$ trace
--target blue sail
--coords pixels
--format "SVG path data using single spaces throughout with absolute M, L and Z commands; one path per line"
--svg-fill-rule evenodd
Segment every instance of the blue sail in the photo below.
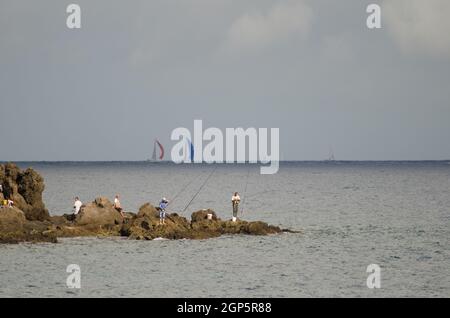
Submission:
M 194 146 L 192 142 L 190 142 L 190 153 L 191 161 L 194 162 Z
M 189 157 L 190 162 L 194 162 L 194 146 L 190 139 L 188 138 L 186 138 L 187 146 L 185 149 L 185 161 L 186 163 Z

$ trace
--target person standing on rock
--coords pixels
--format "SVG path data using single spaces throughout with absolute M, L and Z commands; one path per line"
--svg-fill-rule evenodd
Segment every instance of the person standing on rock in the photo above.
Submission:
M 160 211 L 160 220 L 159 224 L 162 225 L 166 224 L 165 223 L 166 214 L 165 209 L 167 208 L 168 204 L 168 200 L 165 198 L 163 198 L 160 203 L 159 205 Z
M 123 219 L 125 217 L 123 213 L 123 209 L 121 208 L 121 204 L 119 199 L 119 195 L 116 195 L 114 201 L 114 207 L 121 215 Z
M 77 215 L 79 213 L 81 208 L 83 204 L 79 198 L 80 197 L 75 197 L 74 208 L 74 215 Z
M 237 221 L 236 220 L 238 214 L 239 204 L 241 200 L 239 195 L 236 191 L 232 197 L 233 216 L 233 221 Z

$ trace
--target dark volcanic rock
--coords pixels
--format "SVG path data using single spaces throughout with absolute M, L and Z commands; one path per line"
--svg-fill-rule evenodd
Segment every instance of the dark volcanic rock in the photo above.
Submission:
M 79 226 L 91 225 L 96 226 L 117 225 L 123 223 L 122 217 L 118 211 L 114 208 L 112 203 L 108 199 L 104 197 L 100 197 L 95 199 L 95 201 L 86 205 L 82 207 L 80 211 L 76 217 L 74 223 Z
M 4 165 L 0 165 L 0 182 L 3 186 L 3 195 L 6 199 L 10 199 L 14 201 L 14 206 L 23 211 L 27 220 L 37 220 L 42 221 L 51 219 L 45 206 L 41 197 L 45 187 L 43 178 L 35 171 L 33 169 L 29 168 L 24 171 L 20 170 L 14 163 L 8 163 Z
M 166 224 L 163 225 L 159 224 L 159 217 L 154 209 L 151 205 L 147 204 L 142 206 L 138 215 L 127 224 L 122 225 L 121 235 L 129 237 L 130 239 L 149 240 L 157 238 L 178 239 L 186 238 L 189 239 L 204 239 L 216 237 L 225 234 L 267 235 L 283 232 L 280 228 L 269 225 L 263 222 L 248 222 L 239 220 L 236 222 L 220 220 L 214 211 L 210 210 L 203 210 L 192 213 L 190 223 L 187 219 L 176 214 L 167 214 Z M 212 218 L 208 219 L 207 214 L 212 214 Z
M 23 226 L 26 221 L 25 214 L 20 210 L 16 208 L 0 208 L 0 233 L 10 232 L 23 231 Z
M 33 242 L 56 242 L 57 240 L 56 233 L 50 229 L 51 224 L 49 222 L 29 221 L 25 218 L 25 214 L 20 210 L 16 208 L 2 208 L 0 211 L 0 243 L 4 243 Z
M 71 237 L 94 236 L 120 236 L 121 234 L 122 224 L 125 222 L 119 212 L 114 208 L 112 203 L 106 197 L 98 197 L 92 202 L 82 206 L 80 212 L 76 215 L 69 215 L 57 216 L 50 218 L 53 226 L 52 229 L 56 232 L 58 237 Z M 132 213 L 126 213 L 127 217 L 133 217 Z
M 149 203 L 145 203 L 145 204 L 141 206 L 137 215 L 138 218 L 143 217 L 155 218 L 159 218 L 159 213 L 157 209 L 151 204 Z
M 151 204 L 146 203 L 139 209 L 139 213 L 133 218 L 128 220 L 128 222 L 122 226 L 121 233 L 123 236 L 127 236 L 133 239 L 144 239 L 148 240 L 161 237 L 171 239 L 191 238 L 190 227 L 190 222 L 184 218 L 174 213 L 172 214 L 166 214 L 166 221 L 164 225 L 159 225 L 159 212 Z
M 207 220 L 208 213 L 212 215 L 212 220 L 216 221 L 219 220 L 215 212 L 210 209 L 205 209 L 207 210 L 202 210 L 192 213 L 191 218 L 192 222 L 197 222 Z

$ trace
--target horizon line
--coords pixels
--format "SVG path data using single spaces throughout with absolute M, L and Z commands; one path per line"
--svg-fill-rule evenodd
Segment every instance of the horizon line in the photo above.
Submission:
M 156 161 L 142 160 L 5 160 L 7 161 L 0 160 L 0 164 L 13 163 L 122 163 L 126 162 L 133 163 L 148 163 L 152 164 L 163 163 L 186 164 L 199 164 L 194 162 L 190 163 L 175 163 L 170 160 L 160 160 Z M 281 163 L 302 162 L 332 163 L 359 162 L 450 162 L 450 159 L 371 159 L 355 160 L 351 159 L 339 160 L 315 160 L 311 159 L 309 160 L 277 160 Z M 218 162 L 208 163 L 204 161 L 200 163 L 203 164 L 266 164 L 260 162 L 250 163 L 249 161 L 243 162 Z

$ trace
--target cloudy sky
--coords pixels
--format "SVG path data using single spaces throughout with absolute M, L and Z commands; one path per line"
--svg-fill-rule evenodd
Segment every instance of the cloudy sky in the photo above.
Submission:
M 140 0 L 124 1 L 44 0 L 38 1 L 0 0 L 0 160 L 143 160 L 151 155 L 154 137 L 170 148 L 170 132 L 178 126 L 192 128 L 194 119 L 203 119 L 205 126 L 224 127 L 279 127 L 282 159 L 319 160 L 326 158 L 332 146 L 337 159 L 354 160 L 450 159 L 450 0 L 348 0 L 342 1 L 320 0 Z M 366 27 L 366 6 L 376 2 L 382 6 L 382 29 L 370 30 Z M 66 6 L 73 2 L 81 5 L 82 29 L 70 31 L 66 26 Z

